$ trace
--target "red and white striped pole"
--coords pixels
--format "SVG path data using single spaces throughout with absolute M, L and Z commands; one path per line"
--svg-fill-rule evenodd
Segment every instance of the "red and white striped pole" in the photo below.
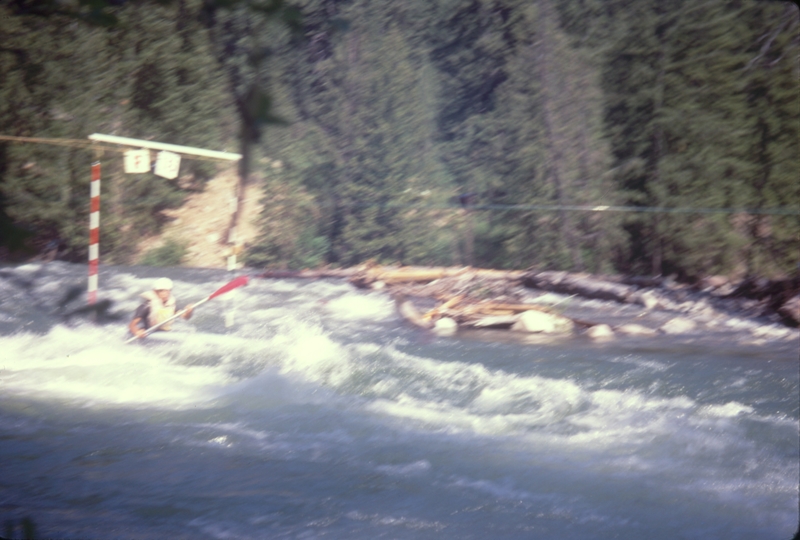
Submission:
M 90 212 L 90 230 L 89 253 L 88 304 L 93 304 L 97 301 L 98 278 L 99 246 L 99 225 L 100 191 L 101 163 L 98 161 L 92 164 L 91 172 L 90 195 L 91 199 Z

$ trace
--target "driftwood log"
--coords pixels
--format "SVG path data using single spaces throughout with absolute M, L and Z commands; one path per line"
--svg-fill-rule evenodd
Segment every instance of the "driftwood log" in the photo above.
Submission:
M 409 283 L 427 283 L 445 278 L 473 278 L 511 280 L 518 281 L 525 275 L 525 271 L 509 271 L 486 269 L 476 269 L 468 267 L 392 267 L 371 266 L 356 270 L 349 280 L 356 286 L 362 288 L 376 288 L 377 284 L 388 285 L 395 285 Z
M 565 272 L 539 272 L 526 274 L 522 281 L 525 286 L 570 295 L 576 295 L 587 298 L 605 300 L 610 300 L 622 303 L 638 303 L 639 299 L 638 287 L 634 285 L 628 285 L 601 280 L 588 275 L 578 274 L 572 274 Z

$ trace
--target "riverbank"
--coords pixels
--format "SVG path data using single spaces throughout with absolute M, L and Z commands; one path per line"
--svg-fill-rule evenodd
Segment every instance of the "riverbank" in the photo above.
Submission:
M 595 340 L 606 340 L 624 336 L 659 336 L 690 337 L 694 335 L 736 335 L 738 341 L 755 345 L 771 341 L 797 341 L 800 337 L 800 281 L 796 278 L 782 281 L 746 280 L 736 283 L 720 277 L 711 278 L 693 286 L 668 279 L 598 276 L 560 272 L 511 271 L 468 268 L 392 267 L 365 265 L 357 268 L 310 271 L 265 271 L 258 275 L 263 278 L 345 278 L 358 288 L 385 291 L 395 300 L 398 311 L 408 322 L 441 335 L 453 335 L 462 330 L 499 330 L 538 334 L 582 335 Z

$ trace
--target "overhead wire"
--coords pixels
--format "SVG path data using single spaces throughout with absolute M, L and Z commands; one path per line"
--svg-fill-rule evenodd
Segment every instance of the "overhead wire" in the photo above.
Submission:
M 353 202 L 351 203 L 338 203 L 338 207 L 361 208 L 373 207 L 390 208 L 445 209 L 480 210 L 509 211 L 530 211 L 553 212 L 561 211 L 592 212 L 662 213 L 695 214 L 731 214 L 800 216 L 800 208 L 793 208 L 777 207 L 756 209 L 748 208 L 708 208 L 686 207 L 664 207 L 601 205 L 548 205 L 526 204 L 475 204 L 465 205 L 452 203 L 444 204 L 394 203 L 369 203 Z M 317 204 L 317 206 L 333 206 L 335 203 Z

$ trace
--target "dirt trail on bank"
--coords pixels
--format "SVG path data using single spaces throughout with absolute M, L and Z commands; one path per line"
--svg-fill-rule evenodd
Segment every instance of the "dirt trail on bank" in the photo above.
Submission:
M 238 177 L 234 168 L 220 173 L 206 184 L 204 191 L 190 195 L 182 207 L 164 212 L 172 221 L 165 226 L 159 235 L 146 238 L 138 244 L 136 260 L 150 250 L 161 247 L 168 239 L 187 244 L 188 251 L 183 261 L 183 266 L 209 268 L 226 268 L 227 258 L 232 252 L 232 246 L 228 244 L 226 236 L 231 220 L 236 209 L 236 189 Z M 262 208 L 261 201 L 263 194 L 260 181 L 255 179 L 244 189 L 237 230 L 237 244 L 244 245 L 252 243 L 258 234 L 256 223 Z M 241 266 L 241 257 L 237 257 L 237 262 Z

